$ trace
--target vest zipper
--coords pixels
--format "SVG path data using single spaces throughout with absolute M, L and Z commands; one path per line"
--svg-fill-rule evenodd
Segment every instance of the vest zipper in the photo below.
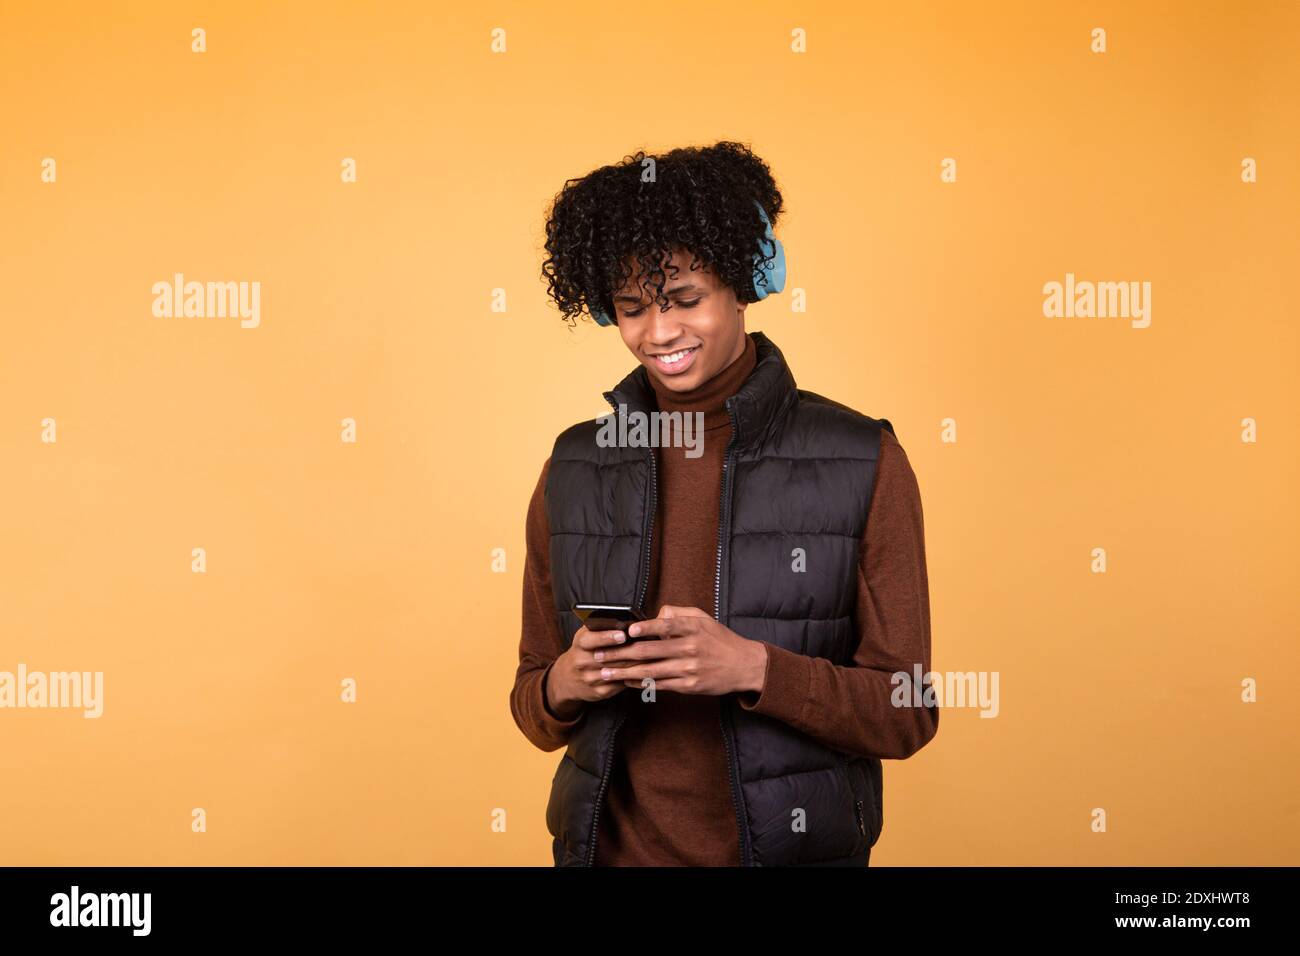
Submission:
M 651 538 L 657 503 L 657 481 L 656 460 L 653 447 L 648 450 L 650 469 L 650 497 L 643 535 L 645 543 L 642 559 L 642 578 L 633 602 L 635 607 L 642 608 L 648 586 L 651 554 Z M 595 802 L 586 866 L 594 866 L 599 816 L 612 769 L 617 734 L 627 716 L 627 710 L 623 709 L 616 721 L 610 737 L 609 755 Z M 607 393 L 606 398 L 617 414 L 616 400 Z
M 626 718 L 627 714 L 624 710 L 619 716 L 612 731 L 610 741 L 610 753 L 595 802 L 591 832 L 589 838 L 589 848 L 585 865 L 589 867 L 594 867 L 599 815 L 611 773 L 614 754 L 614 741 L 619 729 Z
M 863 814 L 863 800 L 857 800 L 856 802 L 857 820 L 860 831 L 863 837 L 867 836 Z
M 736 437 L 736 422 L 732 398 L 728 398 L 725 403 L 731 424 L 731 433 L 723 463 L 723 474 L 719 518 L 719 531 L 715 573 L 715 617 L 721 624 L 721 602 L 723 554 L 730 528 L 730 508 L 733 453 Z M 748 831 L 742 812 L 743 798 L 731 729 L 728 724 L 730 697 L 725 695 L 720 701 L 719 717 L 727 758 L 732 799 L 735 810 L 740 843 L 742 867 L 753 865 Z
M 650 501 L 646 523 L 645 544 L 643 555 L 643 575 L 638 594 L 635 601 L 634 606 L 645 612 L 644 601 L 648 588 L 651 560 L 651 545 L 654 521 L 657 508 L 657 471 L 656 458 L 653 446 L 649 450 L 650 476 Z

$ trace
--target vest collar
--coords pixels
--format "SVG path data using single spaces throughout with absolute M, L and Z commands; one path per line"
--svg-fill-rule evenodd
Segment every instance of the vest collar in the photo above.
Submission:
M 750 333 L 756 345 L 756 363 L 754 369 L 735 395 L 726 400 L 734 421 L 733 441 L 738 449 L 756 444 L 785 412 L 796 397 L 796 383 L 780 349 L 760 331 Z M 629 411 L 651 412 L 657 410 L 657 402 L 644 365 L 639 365 L 611 390 L 602 394 L 616 411 L 619 404 L 625 405 Z

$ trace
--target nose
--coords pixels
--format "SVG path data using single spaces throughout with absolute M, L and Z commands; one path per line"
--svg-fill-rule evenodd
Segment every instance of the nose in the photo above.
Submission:
M 682 328 L 679 318 L 679 310 L 675 307 L 665 310 L 661 309 L 658 303 L 652 303 L 646 331 L 646 340 L 656 348 L 665 348 L 674 344 L 681 338 Z

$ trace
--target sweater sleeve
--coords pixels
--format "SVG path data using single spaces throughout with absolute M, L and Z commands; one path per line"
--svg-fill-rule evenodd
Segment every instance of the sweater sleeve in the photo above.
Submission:
M 526 557 L 523 576 L 522 629 L 519 650 L 519 663 L 510 697 L 511 712 L 517 725 L 530 742 L 544 751 L 553 751 L 566 745 L 573 729 L 583 717 L 582 713 L 571 719 L 563 719 L 552 712 L 546 700 L 546 685 L 553 663 L 564 650 L 563 637 L 553 603 L 549 561 L 549 529 L 545 499 L 545 487 L 550 458 L 544 463 L 529 505 L 526 523 Z
M 766 643 L 768 658 L 763 689 L 737 694 L 740 707 L 781 720 L 828 746 L 856 756 L 902 759 L 916 752 L 936 735 L 939 715 L 938 706 L 893 706 L 892 699 L 899 686 L 893 675 L 902 670 L 909 678 L 903 685 L 910 703 L 912 699 L 912 678 L 917 665 L 923 675 L 930 673 L 930 617 L 922 506 L 917 481 L 903 448 L 888 429 L 882 429 L 880 453 L 868 521 L 859 549 L 855 622 L 858 641 L 851 666 L 839 666 L 824 658 L 809 657 Z

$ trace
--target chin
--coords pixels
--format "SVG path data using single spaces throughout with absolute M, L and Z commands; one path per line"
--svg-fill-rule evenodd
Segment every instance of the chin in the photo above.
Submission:
M 661 381 L 670 391 L 688 391 L 696 386 L 697 382 L 693 381 L 685 381 L 680 378 L 676 378 L 665 381 L 661 379 Z
M 695 369 L 686 374 L 674 376 L 660 376 L 654 369 L 648 370 L 662 386 L 671 391 L 687 391 L 695 387 L 704 380 Z

